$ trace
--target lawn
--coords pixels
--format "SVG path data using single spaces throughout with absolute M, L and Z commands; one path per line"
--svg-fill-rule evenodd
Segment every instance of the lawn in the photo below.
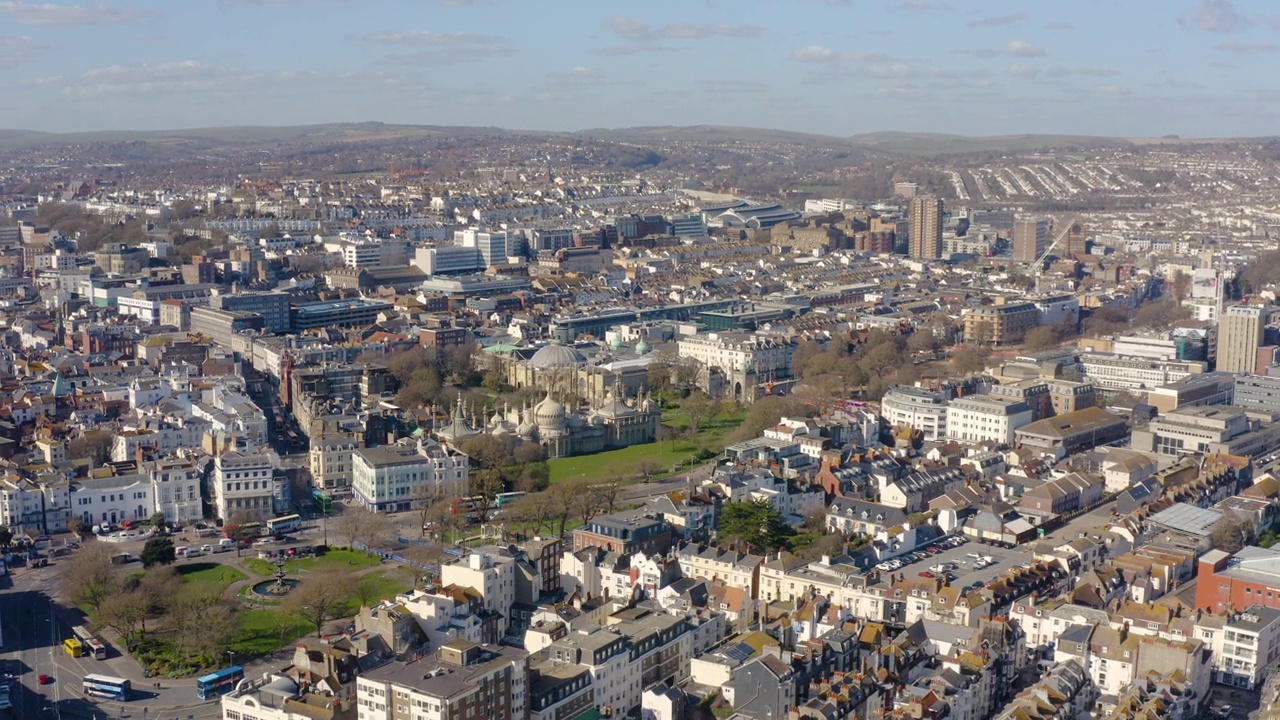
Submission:
M 740 425 L 745 417 L 745 411 L 731 416 L 704 420 L 696 438 L 681 438 L 674 441 L 656 442 L 588 455 L 553 459 L 549 461 L 550 481 L 554 483 L 584 476 L 589 480 L 607 478 L 615 468 L 628 475 L 634 474 L 639 463 L 646 458 L 657 458 L 663 469 L 657 477 L 670 473 L 672 467 L 693 461 L 702 449 L 714 455 L 724 451 L 724 436 Z M 664 413 L 663 423 L 682 432 L 689 428 L 689 418 L 676 407 Z
M 246 579 L 247 575 L 234 567 L 212 563 L 192 563 L 177 567 L 177 571 L 186 586 L 196 588 L 203 592 L 209 592 L 221 594 L 228 587 L 235 582 Z
M 241 625 L 239 634 L 230 646 L 237 658 L 246 659 L 263 655 L 275 651 L 283 645 L 315 631 L 312 625 L 293 616 L 275 609 L 249 609 L 240 613 Z
M 341 567 L 357 570 L 378 565 L 379 558 L 362 552 L 350 550 L 331 550 L 316 557 L 290 559 L 284 563 L 284 570 L 292 577 L 301 572 L 308 572 L 336 567 Z M 276 571 L 275 564 L 257 557 L 244 560 L 244 566 L 256 574 L 271 577 Z

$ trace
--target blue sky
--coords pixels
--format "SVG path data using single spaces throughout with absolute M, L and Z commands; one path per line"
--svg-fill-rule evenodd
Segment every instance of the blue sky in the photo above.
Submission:
M 1280 135 L 1280 1 L 1259 0 L 650 0 L 643 2 L 550 0 L 0 0 L 0 91 L 6 96 L 0 127 L 65 131 L 364 121 L 560 130 L 647 125 L 729 124 L 844 135 L 884 130 L 947 132 L 975 135 L 1045 133 L 1202 137 Z

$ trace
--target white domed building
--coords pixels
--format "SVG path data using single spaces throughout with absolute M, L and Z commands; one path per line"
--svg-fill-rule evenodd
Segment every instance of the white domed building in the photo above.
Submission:
M 469 438 L 487 434 L 497 437 L 513 437 L 519 443 L 532 442 L 542 446 L 547 456 L 552 458 L 588 454 L 656 441 L 662 414 L 656 403 L 644 391 L 632 398 L 626 398 L 619 384 L 606 395 L 603 402 L 575 410 L 568 407 L 549 392 L 538 403 L 518 408 L 506 408 L 486 418 L 481 413 L 468 413 L 460 404 L 456 404 L 452 418 L 437 430 L 436 437 L 443 442 L 456 444 Z
M 643 339 L 631 348 L 616 338 L 608 343 L 582 343 L 575 346 L 556 342 L 533 348 L 506 345 L 487 348 L 483 358 L 487 367 L 504 375 L 507 384 L 516 389 L 534 388 L 551 392 L 559 398 L 575 395 L 589 402 L 601 403 L 619 382 L 629 396 L 637 396 L 647 384 L 651 348 Z

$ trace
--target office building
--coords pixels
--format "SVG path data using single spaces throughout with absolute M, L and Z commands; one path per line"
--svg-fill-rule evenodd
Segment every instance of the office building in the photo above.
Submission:
M 910 204 L 910 231 L 909 254 L 912 258 L 923 259 L 940 259 L 942 255 L 942 237 L 944 205 L 942 199 L 932 196 L 914 197 Z
M 360 448 L 352 451 L 351 462 L 352 473 L 351 478 L 353 494 L 356 503 L 378 512 L 393 512 L 410 510 L 428 497 L 457 497 L 464 494 L 469 466 L 469 456 L 431 441 L 419 441 L 369 448 Z
M 1067 231 L 1065 238 L 1063 238 L 1063 247 L 1060 248 L 1061 254 L 1065 257 L 1073 257 L 1079 254 L 1088 254 L 1091 248 L 1091 243 L 1088 241 L 1086 227 L 1082 224 L 1076 221 Z
M 509 256 L 513 255 L 510 238 L 505 231 L 494 232 L 468 229 L 455 232 L 454 239 L 455 245 L 479 249 L 485 267 L 506 263 Z
M 1273 413 L 1280 413 L 1280 377 L 1268 375 L 1250 375 L 1234 375 L 1234 394 L 1232 404 L 1250 411 Z
M 214 493 L 214 503 L 217 514 L 224 522 L 244 518 L 260 521 L 277 515 L 289 508 L 287 479 L 284 474 L 274 472 L 279 465 L 279 457 L 269 449 L 253 452 L 227 451 L 215 459 L 212 482 Z
M 233 294 L 216 293 L 209 300 L 209 306 L 220 310 L 257 313 L 263 320 L 263 331 L 271 333 L 288 333 L 291 327 L 291 319 L 290 294 L 282 292 L 240 292 Z
M 296 305 L 292 308 L 293 331 L 297 332 L 318 327 L 337 326 L 348 327 L 369 325 L 377 321 L 379 313 L 391 308 L 391 304 L 380 300 L 345 299 L 341 300 L 310 302 Z M 193 314 L 193 327 L 195 319 Z
M 1020 217 L 1015 221 L 1013 233 L 1013 258 L 1019 262 L 1035 262 L 1045 254 L 1048 233 L 1047 222 L 1042 219 L 1027 217 Z
M 1264 330 L 1266 318 L 1264 307 L 1239 305 L 1226 308 L 1223 312 L 1219 326 L 1217 360 L 1217 369 L 1225 372 L 1252 373 L 1256 371 L 1258 348 L 1263 344 Z
M 1021 342 L 1028 331 L 1040 325 L 1040 311 L 1034 303 L 1024 302 L 975 307 L 964 314 L 964 338 L 966 343 L 989 346 L 1004 346 Z

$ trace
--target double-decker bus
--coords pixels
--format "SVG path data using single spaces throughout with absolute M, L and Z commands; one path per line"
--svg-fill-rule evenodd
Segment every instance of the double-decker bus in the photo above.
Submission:
M 496 495 L 495 502 L 496 506 L 500 508 L 505 506 L 518 500 L 527 494 L 524 492 L 504 492 Z
M 90 655 L 97 660 L 105 660 L 107 655 L 107 649 L 105 644 L 93 633 L 83 626 L 74 626 L 71 630 L 82 646 L 82 654 Z
M 237 525 L 224 526 L 225 536 L 231 539 L 250 540 L 257 538 L 263 535 L 265 531 L 262 522 L 250 522 Z
M 84 654 L 84 647 L 78 639 L 74 638 L 69 638 L 63 641 L 63 649 L 70 657 L 77 658 Z
M 333 512 L 333 497 L 320 490 L 313 490 L 312 497 L 318 511 L 325 515 L 331 515 Z
M 202 676 L 197 679 L 197 697 L 202 700 L 211 699 L 235 690 L 237 683 L 244 678 L 244 672 L 242 666 L 232 666 L 222 670 Z
M 296 514 L 288 515 L 271 519 L 267 521 L 267 529 L 270 534 L 275 535 L 280 535 L 285 534 L 299 530 L 302 524 L 301 517 Z
M 128 701 L 131 690 L 131 682 L 127 679 L 95 674 L 87 674 L 83 680 L 83 693 L 88 696 L 104 698 L 119 701 Z

